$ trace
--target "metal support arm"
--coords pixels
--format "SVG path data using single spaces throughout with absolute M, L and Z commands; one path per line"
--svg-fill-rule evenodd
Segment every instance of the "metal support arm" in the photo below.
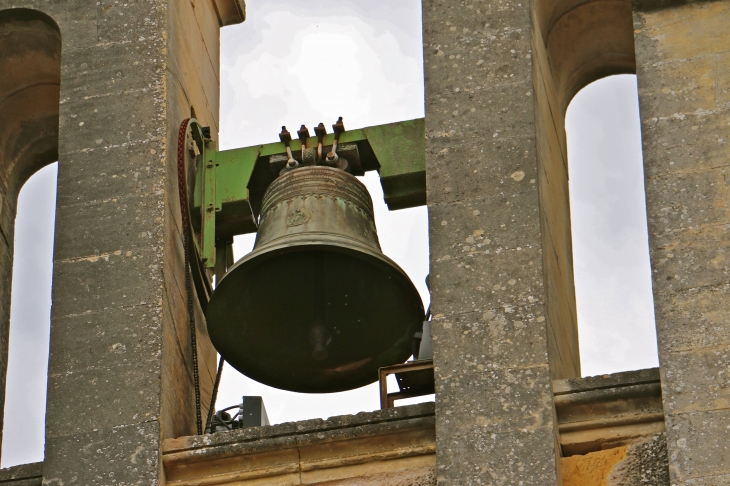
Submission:
M 201 214 L 200 237 L 202 259 L 206 268 L 213 268 L 216 262 L 215 247 L 217 241 L 230 241 L 234 235 L 256 232 L 259 213 L 264 192 L 278 175 L 278 168 L 286 162 L 286 145 L 280 142 L 217 152 L 216 142 L 199 135 L 206 132 L 192 119 L 191 127 L 199 152 L 193 198 L 193 214 Z M 349 159 L 352 175 L 363 175 L 367 171 L 375 170 L 379 172 L 386 203 L 391 211 L 426 204 L 425 151 L 425 125 L 424 118 L 343 132 L 339 138 L 338 153 Z M 292 140 L 290 146 L 295 158 L 302 160 L 302 140 Z M 327 134 L 323 141 L 324 147 L 331 147 L 335 139 L 335 134 Z M 307 139 L 307 147 L 317 147 L 317 136 Z

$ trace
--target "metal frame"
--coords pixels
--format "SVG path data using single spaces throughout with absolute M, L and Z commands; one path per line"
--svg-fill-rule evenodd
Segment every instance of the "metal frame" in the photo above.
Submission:
M 419 390 L 404 392 L 400 392 L 388 393 L 387 388 L 387 376 L 393 374 L 401 374 L 430 369 L 434 369 L 433 360 L 418 360 L 396 365 L 380 368 L 379 371 L 380 397 L 381 409 L 393 408 L 395 400 L 427 395 L 435 392 L 430 390 L 426 392 Z
M 207 137 L 209 131 L 193 118 L 190 123 L 192 135 L 200 153 L 196 158 L 197 170 L 192 197 L 194 214 L 201 214 L 200 225 L 194 222 L 199 238 L 194 238 L 197 250 L 205 269 L 216 268 L 216 274 L 222 273 L 220 265 L 229 258 L 216 258 L 216 248 L 220 249 L 229 245 L 235 235 L 256 232 L 260 207 L 264 192 L 275 177 L 271 170 L 269 158 L 286 154 L 286 145 L 280 142 L 218 152 L 216 142 Z M 372 169 L 379 172 L 386 202 L 390 210 L 426 205 L 425 150 L 425 119 L 413 120 L 342 132 L 338 143 L 356 145 L 363 173 Z M 292 140 L 290 146 L 295 155 L 301 152 L 302 140 Z M 323 142 L 325 146 L 333 145 L 335 134 L 326 134 Z M 307 146 L 317 146 L 317 136 L 307 139 Z

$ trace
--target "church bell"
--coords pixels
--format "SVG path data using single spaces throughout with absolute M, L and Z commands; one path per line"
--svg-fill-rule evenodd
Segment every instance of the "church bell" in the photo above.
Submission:
M 404 362 L 411 355 L 414 333 L 420 330 L 424 317 L 423 305 L 416 288 L 402 269 L 382 253 L 376 231 L 371 198 L 365 187 L 357 178 L 343 170 L 343 164 L 298 166 L 293 159 L 287 168 L 269 187 L 264 196 L 254 250 L 235 264 L 219 282 L 211 298 L 206 314 L 210 338 L 222 357 L 240 372 L 257 381 L 280 389 L 309 393 L 339 392 L 364 386 L 378 380 L 378 368 Z

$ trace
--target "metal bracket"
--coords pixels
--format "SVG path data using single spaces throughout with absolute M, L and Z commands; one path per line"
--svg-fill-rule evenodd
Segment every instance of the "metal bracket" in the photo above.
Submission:
M 282 158 L 287 156 L 286 144 L 280 142 L 217 152 L 216 142 L 205 137 L 203 129 L 196 120 L 191 120 L 193 135 L 200 152 L 197 161 L 197 170 L 193 194 L 193 213 L 202 215 L 197 228 L 196 247 L 206 268 L 214 269 L 216 261 L 216 242 L 228 242 L 236 235 L 256 232 L 261 203 L 266 189 L 278 176 Z M 351 174 L 358 175 L 374 170 L 379 171 L 386 204 L 392 210 L 426 205 L 425 148 L 425 119 L 417 119 L 408 121 L 340 132 L 338 154 L 348 160 Z M 289 145 L 295 159 L 302 161 L 302 145 L 318 147 L 318 136 L 291 141 Z M 321 141 L 327 154 L 335 140 L 335 134 L 326 134 Z
M 201 185 L 202 197 L 202 220 L 201 237 L 202 245 L 201 260 L 206 268 L 214 268 L 216 259 L 215 240 L 215 222 L 216 212 L 220 209 L 217 205 L 216 194 L 216 190 L 217 182 L 216 177 L 215 142 L 209 140 L 206 144 L 205 158 L 201 159 L 202 171 L 201 177 L 203 182 Z

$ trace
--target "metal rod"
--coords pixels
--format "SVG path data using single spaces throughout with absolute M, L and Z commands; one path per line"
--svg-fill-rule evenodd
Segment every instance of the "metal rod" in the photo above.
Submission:
M 285 144 L 288 158 L 286 168 L 290 170 L 297 168 L 299 166 L 298 162 L 294 159 L 290 144 L 292 140 L 291 134 L 287 130 L 285 126 L 282 126 L 282 130 L 279 135 L 281 142 Z
M 345 130 L 342 116 L 337 121 L 333 126 L 335 136 L 332 148 L 332 150 L 327 154 L 326 161 L 328 165 L 336 165 L 339 158 L 337 152 L 339 141 L 340 136 Z
M 323 140 L 326 135 L 326 129 L 323 123 L 320 122 L 318 126 L 314 129 L 316 134 L 318 138 L 317 153 L 317 162 L 321 162 L 323 153 Z
M 215 407 L 219 385 L 221 380 L 222 372 L 225 360 L 221 357 L 220 357 L 215 381 L 212 393 L 210 405 L 206 422 L 206 426 L 205 429 L 206 433 L 210 433 L 212 418 L 215 412 Z

